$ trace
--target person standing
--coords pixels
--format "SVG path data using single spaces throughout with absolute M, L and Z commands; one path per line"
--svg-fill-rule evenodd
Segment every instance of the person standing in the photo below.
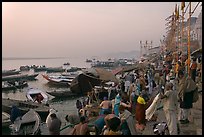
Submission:
M 177 125 L 176 113 L 177 103 L 177 97 L 176 92 L 172 90 L 173 88 L 173 84 L 170 82 L 166 84 L 166 90 L 164 94 L 159 94 L 161 95 L 161 99 L 163 99 L 163 108 L 167 122 L 167 124 L 169 131 L 170 135 L 177 135 L 178 133 L 177 128 L 178 130 Z
M 137 91 L 133 90 L 130 96 L 130 97 L 131 111 L 133 115 L 135 114 L 136 110 L 136 105 L 138 96 L 134 93 Z
M 60 132 L 61 122 L 57 117 L 55 113 L 54 113 L 50 115 L 52 120 L 48 128 L 49 130 L 50 135 L 60 135 Z
M 178 74 L 179 80 L 179 84 L 178 97 L 180 105 L 179 118 L 179 119 L 181 123 L 181 124 L 185 124 L 189 123 L 188 117 L 190 112 L 190 108 L 191 109 L 193 105 L 192 106 L 193 100 L 193 93 L 196 88 L 196 84 L 195 83 L 190 77 L 186 78 L 186 75 L 185 77 L 183 71 L 179 71 Z M 189 85 L 190 83 L 190 87 Z
M 100 115 L 104 114 L 104 110 L 105 111 L 111 112 L 111 101 L 106 99 L 108 98 L 106 97 L 104 97 L 104 101 L 101 102 L 100 106 L 101 108 Z
M 119 116 L 119 107 L 121 100 L 121 92 L 119 92 L 116 96 L 114 102 L 114 106 L 113 110 L 115 115 L 118 116 Z
M 126 133 L 128 131 L 130 131 L 130 135 L 135 135 L 137 134 L 135 126 L 135 121 L 131 113 L 132 112 L 130 112 L 126 109 L 127 108 L 122 105 L 119 106 L 120 115 L 119 117 L 122 123 L 126 123 L 127 123 L 127 127 L 125 129 Z M 129 134 L 125 134 L 123 135 L 127 135 Z M 122 127 L 123 124 L 120 126 Z M 124 131 L 123 128 L 122 131 Z
M 80 100 L 77 100 L 76 103 L 76 107 L 78 111 L 78 115 L 80 116 L 80 113 L 79 112 L 82 108 L 82 104 Z
M 191 77 L 195 83 L 196 76 L 197 64 L 195 56 L 192 60 L 192 63 L 190 65 Z

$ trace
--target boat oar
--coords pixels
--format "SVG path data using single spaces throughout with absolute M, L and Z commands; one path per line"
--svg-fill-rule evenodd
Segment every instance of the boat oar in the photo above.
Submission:
M 74 127 L 74 125 L 73 124 L 69 124 L 64 127 L 59 130 L 61 131 L 69 127 Z

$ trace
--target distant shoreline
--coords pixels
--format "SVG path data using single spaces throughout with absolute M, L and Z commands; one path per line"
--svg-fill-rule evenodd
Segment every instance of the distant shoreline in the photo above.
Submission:
M 67 57 L 3 57 L 2 60 L 25 60 L 38 59 L 60 59 L 69 58 Z

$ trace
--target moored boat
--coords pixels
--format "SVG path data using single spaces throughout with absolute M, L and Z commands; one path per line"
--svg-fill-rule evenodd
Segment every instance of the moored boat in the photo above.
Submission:
M 2 98 L 2 111 L 3 111 L 10 114 L 12 107 L 12 105 L 14 105 L 18 107 L 20 109 L 22 114 L 24 114 L 28 112 L 31 108 L 35 110 L 41 117 L 43 120 L 43 118 L 45 119 L 49 113 L 49 111 L 50 107 L 46 105 L 41 103 L 42 104 L 32 102 L 30 101 L 26 101 L 18 100 Z
M 21 119 L 15 122 L 14 123 L 12 126 L 12 134 L 15 135 L 36 135 L 40 133 L 40 127 L 41 119 L 39 115 L 35 110 L 31 109 L 27 112 L 27 113 L 23 115 Z
M 8 76 L 13 75 L 20 74 L 20 70 L 13 69 L 11 70 L 3 70 L 2 72 L 2 76 Z
M 2 90 L 13 90 L 23 88 L 29 85 L 28 84 L 26 81 L 13 81 L 15 82 L 11 81 L 2 81 Z
M 68 62 L 67 62 L 62 65 L 68 66 L 71 64 Z
M 60 72 L 64 72 L 66 70 L 61 67 L 48 67 L 46 71 L 47 73 Z
M 34 71 L 35 72 L 46 71 L 47 69 L 47 67 L 43 65 L 44 66 L 34 66 L 32 67 Z
M 26 94 L 26 99 L 27 97 L 28 101 L 37 102 L 35 101 L 40 101 L 42 103 L 47 104 L 48 100 L 48 96 L 46 95 L 47 94 L 42 91 L 43 90 L 31 88 L 29 89 L 28 90 Z M 39 97 L 43 100 L 38 100 L 38 98 Z
M 38 75 L 39 74 L 33 73 L 35 74 L 30 74 L 16 75 L 6 76 L 2 77 L 2 81 L 6 81 L 13 80 L 11 81 L 16 80 L 35 80 Z
M 44 78 L 50 82 L 54 84 L 59 84 L 63 85 L 70 86 L 71 82 L 74 78 L 75 77 L 64 76 L 60 75 L 56 76 L 58 75 L 48 75 L 50 76 L 43 74 L 42 73 L 43 78 Z
M 11 125 L 10 115 L 7 113 L 2 111 L 2 127 L 6 128 L 9 127 L 10 123 Z
M 30 69 L 31 68 L 27 65 L 25 66 L 20 66 L 19 70 L 20 68 L 20 71 L 29 71 Z
M 67 90 L 56 90 L 49 92 L 45 92 L 55 97 L 56 98 L 69 98 L 73 97 L 78 96 L 78 95 L 70 91 L 72 90 L 69 89 L 65 89 Z

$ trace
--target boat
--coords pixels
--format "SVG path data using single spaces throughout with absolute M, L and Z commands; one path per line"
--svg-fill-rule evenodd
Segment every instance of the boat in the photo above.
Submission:
M 91 63 L 93 61 L 90 59 L 86 59 L 87 64 L 88 63 Z
M 62 65 L 68 66 L 71 64 L 68 62 L 66 63 L 65 63 Z
M 42 101 L 41 102 L 45 104 L 47 104 L 48 100 L 48 98 L 47 94 L 43 92 L 43 91 L 39 89 L 29 88 L 26 94 L 26 99 L 27 97 L 28 101 L 37 102 L 36 98 L 37 98 L 38 95 L 42 96 Z
M 29 71 L 30 69 L 31 68 L 27 65 L 25 66 L 20 66 L 19 70 L 20 68 L 20 71 Z
M 9 127 L 10 123 L 11 125 L 10 115 L 8 113 L 4 112 L 2 112 L 2 127 L 6 128 Z
M 43 66 L 34 66 L 32 67 L 34 71 L 34 72 L 47 71 L 47 66 L 46 68 L 43 64 Z
M 38 135 L 40 132 L 40 127 L 41 119 L 39 115 L 34 109 L 30 109 L 27 113 L 23 115 L 21 119 L 15 122 L 14 123 L 12 126 L 12 135 Z
M 49 108 L 49 106 L 42 103 L 40 104 L 41 103 L 36 103 L 29 101 L 25 101 L 12 99 L 6 98 L 2 98 L 2 111 L 6 112 L 6 113 L 10 114 L 12 107 L 12 105 L 14 105 L 18 107 L 21 111 L 22 114 L 24 114 L 28 112 L 31 108 L 35 110 L 40 116 L 44 121 L 49 113 L 50 106 Z
M 11 81 L 16 80 L 16 81 L 19 80 L 26 80 L 24 81 L 29 80 L 35 80 L 38 75 L 38 72 L 37 74 L 35 73 L 33 74 L 22 74 L 18 75 L 4 76 L 2 77 L 2 81 L 8 81 L 13 80 Z
M 28 86 L 28 83 L 25 81 L 2 81 L 2 90 L 13 90 L 23 88 Z
M 74 72 L 82 70 L 81 68 L 75 67 L 70 67 L 72 68 L 65 70 L 68 72 Z
M 58 89 L 50 92 L 46 91 L 46 93 L 51 95 L 55 97 L 56 98 L 68 98 L 71 97 L 69 98 L 73 97 L 78 96 L 78 95 L 70 91 L 72 90 L 68 89 L 64 89 L 66 90 L 60 89 Z
M 47 73 L 60 72 L 64 72 L 66 70 L 61 67 L 48 67 L 46 71 Z
M 20 70 L 13 69 L 11 70 L 3 70 L 2 72 L 2 76 L 7 76 L 19 74 L 21 73 Z
M 59 84 L 62 85 L 70 86 L 71 82 L 74 78 L 74 77 L 67 76 L 57 75 L 48 75 L 42 74 L 43 78 L 44 78 L 51 83 L 59 85 Z

